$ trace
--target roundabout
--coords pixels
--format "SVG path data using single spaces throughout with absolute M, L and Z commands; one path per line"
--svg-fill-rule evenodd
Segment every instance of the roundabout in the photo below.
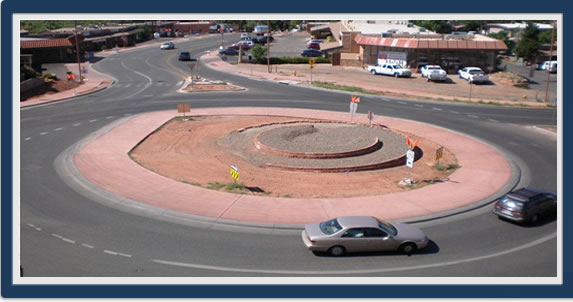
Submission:
M 174 111 L 164 111 L 142 114 L 128 120 L 88 143 L 73 156 L 73 165 L 87 180 L 105 190 L 125 199 L 168 210 L 224 221 L 273 225 L 282 224 L 291 225 L 304 224 L 347 215 L 371 215 L 386 220 L 411 220 L 465 207 L 502 193 L 506 186 L 512 186 L 512 168 L 503 156 L 494 149 L 472 138 L 430 125 L 387 117 L 377 117 L 373 122 L 380 126 L 371 128 L 361 124 L 346 124 L 347 114 L 322 111 L 279 108 L 253 108 L 192 109 L 191 118 L 180 118 L 182 123 L 196 126 L 179 126 L 172 128 L 168 122 L 175 117 Z M 307 125 L 318 125 L 327 127 L 364 128 L 372 131 L 354 151 L 344 150 L 339 147 L 329 147 L 343 152 L 329 159 L 301 158 L 270 154 L 255 147 L 261 140 L 277 148 L 288 148 L 289 144 L 281 145 L 290 139 L 300 139 L 301 134 L 320 131 Z M 305 167 L 287 171 L 268 166 L 268 162 L 279 159 L 287 161 L 311 161 L 310 165 L 316 167 L 318 161 L 343 161 L 331 163 L 347 166 L 348 152 L 363 152 L 374 137 L 379 141 L 381 136 L 388 147 L 373 144 L 377 149 L 364 156 L 368 160 L 383 160 L 382 154 L 376 159 L 367 156 L 385 148 L 389 149 L 386 162 L 399 164 L 383 169 L 340 173 L 325 172 L 305 171 Z M 257 187 L 258 191 L 236 194 L 213 190 L 213 183 L 223 184 L 232 181 L 228 174 L 230 164 L 240 167 L 241 182 L 246 188 Z M 433 167 L 435 160 L 432 156 L 422 156 L 422 150 L 436 150 L 441 145 L 448 151 L 444 162 L 454 162 L 460 167 L 448 176 Z M 418 155 L 413 170 L 404 166 L 404 153 L 408 147 L 402 134 L 396 132 L 408 134 L 419 141 Z M 399 186 L 398 181 L 408 175 L 422 183 L 425 178 L 438 181 L 411 188 Z M 328 148 L 315 147 L 314 142 L 307 142 L 291 148 L 295 154 L 312 149 L 331 156 L 336 153 L 324 153 Z M 238 136 L 254 129 L 263 130 L 244 137 Z M 277 118 L 281 127 L 261 127 L 260 123 L 277 125 Z M 295 122 L 299 125 L 302 118 L 304 128 L 290 126 Z M 306 152 L 306 157 L 318 154 Z M 351 137 L 353 130 L 345 129 Z M 309 119 L 321 120 L 309 123 Z M 392 151 L 391 144 L 398 146 Z

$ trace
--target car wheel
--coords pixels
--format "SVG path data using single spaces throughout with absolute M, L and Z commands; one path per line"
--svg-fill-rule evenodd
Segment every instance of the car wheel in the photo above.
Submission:
M 428 76 L 427 81 L 428 82 L 430 82 L 430 78 Z
M 372 68 L 371 73 L 374 75 L 376 75 L 376 71 L 373 69 Z
M 345 252 L 345 251 L 344 247 L 340 246 L 334 246 L 330 248 L 329 251 L 328 251 L 330 255 L 335 256 L 342 256 Z
M 404 243 L 399 247 L 399 251 L 405 254 L 409 254 L 413 253 L 416 249 L 416 246 L 412 243 Z
M 530 222 L 533 223 L 534 223 L 538 222 L 539 218 L 538 214 L 533 215 L 530 219 Z
M 399 76 L 398 72 L 397 74 L 396 72 L 394 75 L 395 78 L 398 78 Z

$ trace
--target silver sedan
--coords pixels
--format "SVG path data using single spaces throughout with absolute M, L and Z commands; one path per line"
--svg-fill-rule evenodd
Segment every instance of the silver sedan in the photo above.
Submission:
M 332 219 L 324 222 L 305 225 L 305 230 L 302 231 L 302 239 L 307 248 L 312 251 L 321 252 L 327 252 L 334 256 L 340 256 L 347 252 L 399 251 L 408 254 L 427 246 L 429 239 L 421 230 L 411 225 L 399 223 L 391 223 L 379 220 L 374 217 L 368 216 L 345 216 Z

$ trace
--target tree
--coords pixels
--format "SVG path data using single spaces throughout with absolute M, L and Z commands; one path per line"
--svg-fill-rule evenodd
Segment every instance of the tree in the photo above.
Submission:
M 452 27 L 446 20 L 415 20 L 411 22 L 418 26 L 428 29 L 437 33 L 451 33 L 453 28 Z
M 536 57 L 538 56 L 540 44 L 538 36 L 540 31 L 538 29 L 532 22 L 528 22 L 528 24 L 515 48 L 515 52 L 518 57 L 524 58 L 527 62 L 534 63 Z
M 495 39 L 500 40 L 501 40 L 505 43 L 508 48 L 509 49 L 505 52 L 508 54 L 512 54 L 515 47 L 515 41 L 511 40 L 510 41 L 509 35 L 508 33 L 504 31 L 501 31 L 497 33 L 490 33 L 488 36 Z
M 551 36 L 552 30 L 548 30 L 541 32 L 538 37 L 541 44 L 550 44 L 551 42 Z M 558 32 L 554 31 L 553 39 L 554 43 L 557 41 L 557 33 Z
M 258 44 L 251 49 L 251 53 L 254 59 L 257 63 L 263 63 L 266 57 L 266 55 L 267 49 Z

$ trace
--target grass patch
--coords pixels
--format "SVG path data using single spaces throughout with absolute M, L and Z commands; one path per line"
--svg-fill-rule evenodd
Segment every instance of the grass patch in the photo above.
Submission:
M 212 183 L 210 183 L 212 182 L 208 183 L 207 187 L 208 189 L 219 190 L 227 185 L 219 183 L 218 182 Z
M 358 92 L 368 94 L 376 94 L 378 93 L 372 91 L 366 90 L 362 88 L 353 86 L 339 85 L 326 82 L 316 81 L 315 81 L 311 84 L 314 86 L 327 89 L 339 90 L 353 92 Z
M 183 180 L 181 179 L 177 181 L 187 184 L 201 187 L 201 184 L 196 182 L 189 182 L 185 180 Z
M 176 117 L 175 117 L 171 120 L 178 121 L 190 121 L 195 119 L 191 116 L 178 116 Z
M 210 189 L 215 190 L 219 190 L 223 189 L 228 192 L 231 192 L 241 194 L 245 194 L 249 191 L 244 185 L 237 183 L 230 183 L 224 184 L 216 182 L 212 183 L 208 183 L 207 188 Z
M 460 167 L 457 163 L 450 164 L 444 165 L 440 165 L 436 163 L 433 167 L 434 168 L 440 171 L 454 171 Z

